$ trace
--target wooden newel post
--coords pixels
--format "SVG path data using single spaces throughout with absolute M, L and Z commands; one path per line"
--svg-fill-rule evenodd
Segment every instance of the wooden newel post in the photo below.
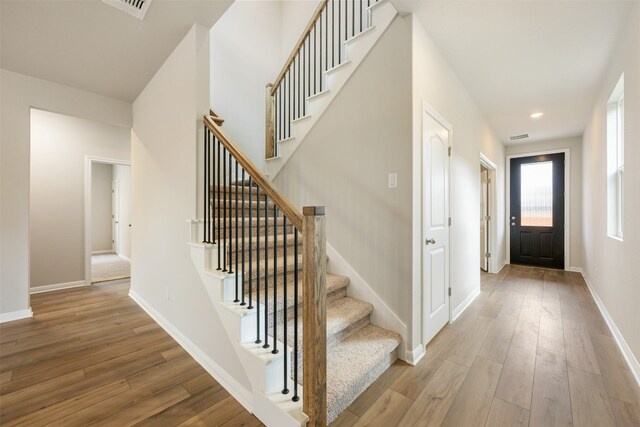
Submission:
M 326 241 L 325 230 L 326 224 L 324 207 L 303 207 L 303 216 L 302 232 L 303 240 L 303 314 L 304 318 L 303 329 L 303 412 L 309 416 L 308 426 L 319 427 L 325 427 L 327 423 L 326 376 L 327 355 L 326 350 Z
M 270 82 L 266 87 L 265 98 L 266 96 L 265 113 L 266 117 L 265 126 L 266 137 L 265 142 L 265 158 L 270 158 L 275 157 L 275 123 L 274 125 L 275 117 L 274 118 L 275 110 L 275 97 L 271 93 L 272 85 Z

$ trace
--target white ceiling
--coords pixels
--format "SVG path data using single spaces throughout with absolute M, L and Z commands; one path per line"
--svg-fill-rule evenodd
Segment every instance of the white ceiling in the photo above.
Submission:
M 612 53 L 619 31 L 633 2 L 604 1 L 393 1 L 400 10 L 415 14 L 469 92 L 502 142 L 509 142 L 509 136 L 530 133 L 528 142 L 581 135 L 589 117 L 607 63 Z M 544 111 L 542 118 L 535 120 L 529 117 L 533 112 Z
M 232 0 L 153 0 L 143 22 L 97 0 L 1 0 L 0 30 L 1 40 L 0 60 L 2 68 L 127 101 L 133 101 L 195 22 L 210 28 L 231 4 Z

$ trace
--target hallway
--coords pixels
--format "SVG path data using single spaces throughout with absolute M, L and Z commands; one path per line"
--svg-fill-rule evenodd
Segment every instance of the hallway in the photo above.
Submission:
M 426 355 L 414 369 L 399 361 L 346 410 L 332 426 L 370 425 L 433 426 L 640 426 L 640 390 L 625 362 L 582 277 L 576 273 L 506 265 L 498 275 L 482 274 L 482 293 L 455 323 L 445 327 L 427 347 Z

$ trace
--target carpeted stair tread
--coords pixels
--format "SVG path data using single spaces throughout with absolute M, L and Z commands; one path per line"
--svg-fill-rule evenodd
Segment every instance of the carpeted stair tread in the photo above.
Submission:
M 260 243 L 261 251 L 260 251 L 263 256 L 264 248 L 264 235 L 262 232 L 258 240 L 258 238 L 255 231 L 250 239 L 245 229 L 245 237 L 243 240 L 242 237 L 241 231 L 239 232 L 240 238 L 238 239 L 230 239 L 231 250 L 234 252 L 243 250 L 248 251 L 250 248 L 256 250 L 259 242 Z M 280 248 L 285 240 L 285 235 L 286 237 L 287 246 L 291 246 L 291 255 L 293 252 L 293 246 L 295 242 L 295 238 L 293 233 L 285 234 L 269 234 L 267 237 L 267 244 L 271 253 L 273 249 L 274 240 L 279 248 Z M 300 236 L 298 238 L 298 244 L 301 248 L 302 244 L 302 240 Z
M 350 297 L 343 297 L 332 301 L 327 304 L 327 343 L 334 342 L 334 337 L 365 319 L 370 315 L 374 307 L 370 304 Z M 299 345 L 301 351 L 303 333 L 302 314 L 302 310 L 300 310 L 298 322 Z M 284 340 L 284 329 L 281 325 L 284 319 L 279 319 L 278 332 L 278 339 L 283 342 Z M 287 323 L 288 337 L 293 337 L 294 327 L 294 323 L 293 319 L 289 319 Z M 289 345 L 294 345 L 290 341 Z
M 327 352 L 327 394 L 328 422 L 332 421 L 342 412 L 374 381 L 389 367 L 389 355 L 395 352 L 401 341 L 400 334 L 369 324 L 331 347 Z
M 344 276 L 336 275 L 327 273 L 326 278 L 326 291 L 327 295 L 331 294 L 347 287 L 349 283 L 349 278 Z M 276 307 L 279 313 L 284 309 L 284 287 L 281 282 L 277 287 L 277 303 Z M 286 307 L 288 309 L 294 306 L 294 297 L 295 291 L 293 282 L 289 282 L 287 285 L 287 296 Z M 269 287 L 268 299 L 267 304 L 267 309 L 270 314 L 273 313 L 273 309 L 274 305 L 273 300 L 273 287 Z M 303 301 L 303 296 L 302 275 L 299 275 L 298 288 L 298 303 L 301 305 Z M 264 303 L 264 290 L 262 285 L 261 288 L 261 303 Z M 256 301 L 255 288 L 254 288 L 253 300 Z M 248 300 L 248 291 L 246 294 Z

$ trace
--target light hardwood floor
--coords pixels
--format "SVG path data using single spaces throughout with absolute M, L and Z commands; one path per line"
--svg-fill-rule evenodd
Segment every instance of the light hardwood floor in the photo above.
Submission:
M 427 347 L 424 359 L 414 368 L 398 361 L 334 422 L 333 427 L 358 425 L 381 426 L 485 426 L 489 427 L 518 426 L 550 427 L 555 426 L 640 427 L 640 391 L 580 274 L 518 266 L 507 266 L 497 275 L 482 274 L 482 293 L 455 323 L 445 327 Z
M 127 296 L 129 285 L 128 280 L 95 285 L 91 287 L 32 295 L 31 304 L 35 318 L 0 324 L 0 426 L 20 425 L 33 426 L 47 425 L 64 426 L 108 425 L 113 426 L 147 425 L 152 426 L 198 425 L 215 426 L 260 426 L 259 420 L 249 413 L 140 308 Z

